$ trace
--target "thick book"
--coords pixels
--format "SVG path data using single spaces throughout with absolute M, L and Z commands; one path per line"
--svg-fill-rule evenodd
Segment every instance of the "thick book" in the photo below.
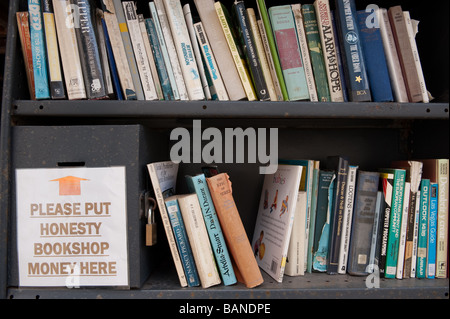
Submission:
M 273 77 L 276 81 L 282 96 L 282 100 L 288 101 L 289 99 L 287 88 L 282 69 L 281 64 L 276 45 L 276 42 L 271 22 L 265 2 L 265 0 L 257 0 L 257 6 L 259 15 L 261 18 L 262 24 L 265 28 L 261 28 L 261 33 L 264 34 L 267 39 L 268 52 L 270 52 L 268 59 L 270 59 L 269 65 L 272 64 L 271 68 L 273 68 Z M 278 99 L 281 100 L 281 98 Z
M 35 100 L 34 72 L 33 71 L 33 59 L 31 49 L 31 43 L 29 23 L 29 15 L 27 11 L 21 11 L 16 13 L 16 17 L 18 29 L 19 36 L 21 43 L 21 47 L 23 58 L 25 65 L 28 87 L 29 89 L 30 99 Z
M 123 1 L 122 5 L 130 36 L 134 54 L 143 91 L 145 100 L 157 100 L 158 98 L 152 75 L 143 40 L 136 11 L 134 2 L 130 1 Z
M 402 219 L 403 199 L 406 176 L 406 170 L 402 169 L 382 169 L 381 172 L 385 172 L 393 174 L 393 183 L 390 215 L 389 224 L 389 230 L 386 253 L 385 278 L 396 278 L 397 262 L 399 252 L 400 234 L 401 225 Z
M 412 50 L 411 43 L 409 39 L 406 23 L 401 6 L 393 6 L 388 9 L 388 14 L 398 54 L 402 72 L 405 82 L 409 102 L 414 103 L 423 101 L 423 97 L 414 56 Z
M 430 204 L 428 221 L 428 232 L 427 255 L 427 260 L 426 277 L 431 279 L 435 278 L 436 272 L 436 251 L 437 247 L 436 243 L 437 227 L 437 218 L 438 208 L 437 209 L 438 202 L 438 183 L 430 183 Z
M 309 99 L 309 93 L 298 41 L 295 22 L 291 7 L 290 5 L 284 5 L 282 6 L 273 6 L 268 9 L 279 59 L 288 95 L 288 100 L 292 101 Z
M 394 101 L 388 68 L 385 55 L 380 29 L 377 25 L 368 24 L 368 19 L 370 18 L 371 12 L 363 11 L 357 11 L 357 17 L 359 28 L 364 60 L 366 64 L 371 93 L 374 102 L 390 102 Z M 378 19 L 376 15 L 374 19 Z
M 257 51 L 254 37 L 252 33 L 249 19 L 244 2 L 245 1 L 239 0 L 240 1 L 235 0 L 232 6 L 232 16 L 236 24 L 241 46 L 244 54 L 254 87 L 257 99 L 261 101 L 269 100 L 270 98 L 261 63 Z
M 247 288 L 253 288 L 263 283 L 263 279 L 246 233 L 232 194 L 231 182 L 227 173 L 221 173 L 206 179 L 211 195 L 222 229 L 224 235 L 227 242 L 227 246 L 232 256 L 235 266 L 236 264 L 235 273 L 238 281 L 243 282 Z
M 105 87 L 102 66 L 101 68 L 100 55 L 92 18 L 91 5 L 89 1 L 79 0 L 71 0 L 71 4 L 77 6 L 79 17 L 79 19 L 74 19 L 74 27 L 77 40 L 81 64 L 86 92 L 88 99 L 102 99 L 107 98 Z
M 428 224 L 430 201 L 430 179 L 423 178 L 421 182 L 420 195 L 419 227 L 417 247 L 417 259 L 416 274 L 416 278 L 426 278 L 427 254 L 428 230 Z
M 335 33 L 333 27 L 331 14 L 329 0 L 316 0 L 314 3 L 318 25 L 319 33 L 321 40 L 323 51 L 325 64 L 331 99 L 332 102 L 344 102 L 344 97 L 341 80 L 342 77 L 339 68 L 339 64 L 336 49 Z
M 52 99 L 65 99 L 66 97 L 65 88 L 63 82 L 63 77 L 60 60 L 56 31 L 55 22 L 52 4 L 52 0 L 42 0 L 42 10 L 45 33 L 46 46 L 48 59 L 49 80 L 50 86 L 50 94 Z
M 322 47 L 314 5 L 310 4 L 306 4 L 301 7 L 302 10 L 304 25 L 313 71 L 319 101 L 324 102 L 330 102 L 331 100 L 327 76 Z
M 265 175 L 260 198 L 252 243 L 253 251 L 259 266 L 262 269 L 278 282 L 282 282 L 286 263 L 286 259 L 288 251 L 294 219 L 303 167 L 298 165 L 287 165 L 279 164 L 276 173 Z M 304 253 L 305 241 L 305 223 L 303 220 L 303 231 L 302 250 Z M 301 230 L 294 229 L 295 233 Z M 303 218 L 305 221 L 305 214 Z
M 160 43 L 161 43 L 158 39 L 157 31 L 154 22 L 152 18 L 145 19 L 145 23 L 154 57 L 157 70 L 163 94 L 165 100 L 174 100 L 175 98 L 173 94 L 168 72 L 161 47 Z
M 351 233 L 351 240 L 349 249 L 348 266 L 348 274 L 362 276 L 368 274 L 368 269 L 372 244 L 373 227 L 374 227 L 378 189 L 380 177 L 378 172 L 359 171 L 356 189 L 355 202 Z
M 436 274 L 436 278 L 446 278 L 448 270 L 448 260 L 446 256 L 448 256 L 448 217 L 449 207 L 448 200 L 449 188 L 448 184 L 449 176 L 449 159 L 427 159 L 425 160 L 421 160 L 423 163 L 423 177 L 430 179 L 431 182 L 438 183 L 438 188 L 439 192 L 438 197 L 438 216 L 437 239 L 437 259 L 436 263 L 437 267 Z
M 33 70 L 34 74 L 35 96 L 36 99 L 50 99 L 50 92 L 48 76 L 48 59 L 45 44 L 45 37 L 43 23 L 41 4 L 41 0 L 28 0 L 28 4 L 29 22 L 30 30 L 31 48 L 33 60 Z
M 384 209 L 380 217 L 381 229 L 379 235 L 378 243 L 380 250 L 378 257 L 379 262 L 378 264 L 380 275 L 385 276 L 385 271 L 387 255 L 387 250 L 389 231 L 392 200 L 393 186 L 394 174 L 385 172 L 380 172 L 380 179 L 381 187 L 383 194 L 383 201 L 382 205 Z
M 328 250 L 327 270 L 328 274 L 338 274 L 339 257 L 342 234 L 342 221 L 345 209 L 345 202 L 349 165 L 348 159 L 341 156 L 329 156 L 327 159 L 326 167 L 335 171 L 336 173 L 335 189 L 333 195 L 333 204 L 331 208 L 331 214 L 332 218 L 330 224 L 329 251 Z
M 197 11 L 204 26 L 208 26 L 205 30 L 218 66 L 230 100 L 241 100 L 246 98 L 245 92 L 239 77 L 238 71 L 234 66 L 233 58 L 228 48 L 227 42 L 223 32 L 221 24 L 215 10 L 214 4 L 215 0 L 194 0 Z
M 188 194 L 184 195 L 176 195 L 186 229 L 197 269 L 202 287 L 207 288 L 221 283 L 220 277 L 217 269 L 208 235 L 199 202 L 198 198 L 196 194 Z
M 390 81 L 393 91 L 396 102 L 403 103 L 408 103 L 408 98 L 405 83 L 401 69 L 400 63 L 394 38 L 387 11 L 387 9 L 383 8 L 379 8 L 378 13 L 378 19 L 383 45 L 384 51 L 389 72 Z
M 205 61 L 206 67 L 217 95 L 218 100 L 224 101 L 229 100 L 228 94 L 217 64 L 212 48 L 208 40 L 207 35 L 204 29 L 202 22 L 198 22 L 194 24 L 194 28 L 204 61 Z
M 297 276 L 304 275 L 307 267 L 305 263 L 306 250 L 305 248 L 306 234 L 305 236 L 306 228 L 307 195 L 305 191 L 299 191 L 293 219 L 292 229 L 289 241 L 289 244 L 287 252 L 285 269 L 284 270 L 284 274 L 290 276 Z
M 204 100 L 205 98 L 196 59 L 194 55 L 194 51 L 192 45 L 183 12 L 181 4 L 179 0 L 163 0 L 165 10 L 169 24 L 172 37 L 183 77 L 189 100 Z
M 231 260 L 225 240 L 209 190 L 206 180 L 205 174 L 200 174 L 195 176 L 185 176 L 189 192 L 194 193 L 197 195 L 201 208 L 206 227 L 213 250 L 216 262 L 218 266 L 221 277 L 225 285 L 230 285 L 235 284 L 237 280 L 233 268 Z
M 313 257 L 312 270 L 318 272 L 326 272 L 327 268 L 327 264 L 329 240 L 331 216 L 331 208 L 333 201 L 334 183 L 336 176 L 334 171 L 330 170 L 320 170 L 319 174 L 317 200 L 317 209 L 315 226 L 314 231 L 314 239 L 312 247 Z
M 397 265 L 396 278 L 399 279 L 403 279 L 405 256 L 406 241 L 407 233 L 408 217 L 410 201 L 410 196 L 411 182 L 405 181 L 404 195 L 403 202 L 400 233 L 399 250 L 397 261 Z
M 235 30 L 234 25 L 231 19 L 231 16 L 226 7 L 219 1 L 214 4 L 216 11 L 217 15 L 221 24 L 223 33 L 224 33 L 228 46 L 230 52 L 233 58 L 234 64 L 238 72 L 240 79 L 248 100 L 250 101 L 254 101 L 257 99 L 255 91 L 244 55 L 238 41 L 238 36 Z
M 70 22 L 72 18 L 68 11 L 66 9 L 70 4 L 69 0 L 53 0 L 53 7 L 57 32 L 58 42 L 64 77 L 68 99 L 71 100 L 85 99 L 87 96 L 84 81 L 76 35 L 73 22 Z M 71 23 L 66 24 L 66 20 Z
M 132 75 L 130 70 L 130 66 L 128 62 L 124 44 L 122 40 L 121 32 L 116 14 L 115 13 L 115 8 L 112 0 L 103 0 L 99 2 L 103 13 L 103 18 L 105 22 L 112 53 L 113 53 L 113 57 L 110 61 L 114 60 L 121 88 L 122 95 L 125 100 L 136 100 L 137 98 Z M 119 90 L 115 90 L 117 95 Z
M 160 214 L 170 250 L 172 258 L 174 262 L 176 270 L 181 287 L 186 287 L 187 283 L 186 276 L 183 269 L 180 257 L 174 235 L 164 200 L 169 197 L 176 194 L 176 182 L 179 164 L 174 163 L 170 161 L 166 161 L 164 162 L 158 162 L 147 164 L 147 167 Z
M 336 0 L 336 16 L 339 41 L 341 46 L 342 58 L 344 72 L 349 101 L 354 102 L 366 102 L 372 100 L 371 93 L 361 41 L 357 20 L 355 0 Z
M 200 281 L 194 259 L 191 247 L 179 205 L 176 194 L 165 199 L 165 203 L 167 211 L 177 245 L 183 267 L 186 277 L 187 283 L 189 287 L 198 286 L 200 285 Z
M 112 1 L 113 3 L 114 11 L 117 21 L 125 53 L 126 59 L 125 59 L 128 63 L 129 68 L 137 100 L 145 100 L 142 85 L 139 77 L 139 73 L 131 42 L 131 40 L 125 16 L 121 2 L 121 0 L 102 0 L 105 1 Z M 118 31 L 116 30 L 112 30 L 110 34 Z
M 310 101 L 314 102 L 318 102 L 318 99 L 316 86 L 312 67 L 311 62 L 306 33 L 304 26 L 304 20 L 300 4 L 293 4 L 291 6 L 295 21 L 298 40 L 302 60 L 304 67 L 305 75 L 308 89 L 309 93 Z

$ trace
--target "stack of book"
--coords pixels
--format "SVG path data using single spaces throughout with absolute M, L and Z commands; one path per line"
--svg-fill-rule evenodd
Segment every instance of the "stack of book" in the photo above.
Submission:
M 329 0 L 317 0 L 312 4 L 278 5 L 267 8 L 264 0 L 237 0 L 230 6 L 215 0 L 195 0 L 182 6 L 180 0 L 156 0 L 148 2 L 150 16 L 146 17 L 140 13 L 134 1 L 108 0 L 91 1 L 79 0 L 28 0 L 28 11 L 16 12 L 31 99 L 46 99 L 199 100 L 300 101 L 349 102 L 430 102 L 430 96 L 427 91 L 415 38 L 418 22 L 410 18 L 409 13 L 397 5 L 388 9 L 376 9 L 357 11 L 354 0 L 335 0 L 335 10 L 331 10 Z

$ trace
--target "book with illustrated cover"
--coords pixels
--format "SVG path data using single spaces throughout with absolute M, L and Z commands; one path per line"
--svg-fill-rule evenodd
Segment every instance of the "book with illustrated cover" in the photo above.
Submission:
M 19 36 L 21 43 L 21 47 L 23 58 L 25 65 L 28 87 L 29 89 L 30 99 L 35 100 L 35 87 L 34 82 L 33 61 L 31 49 L 31 44 L 29 22 L 29 15 L 27 11 L 22 12 L 17 12 L 16 15 Z
M 259 266 L 273 278 L 278 282 L 282 282 L 293 224 L 303 167 L 299 165 L 287 165 L 279 164 L 277 171 L 273 174 L 265 175 L 257 215 L 252 243 L 253 251 Z M 305 242 L 305 229 L 303 229 L 302 248 L 304 253 Z M 306 214 L 302 214 L 305 220 Z M 303 220 L 303 228 L 306 224 Z

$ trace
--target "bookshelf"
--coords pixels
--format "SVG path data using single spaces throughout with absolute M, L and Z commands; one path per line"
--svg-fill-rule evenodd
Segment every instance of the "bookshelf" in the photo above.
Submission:
M 9 21 L 3 92 L 1 132 L 0 236 L 0 298 L 7 298 L 159 298 L 335 298 L 448 298 L 449 279 L 420 280 L 416 279 L 393 280 L 381 279 L 379 289 L 366 289 L 365 278 L 345 275 L 308 274 L 303 277 L 285 277 L 283 284 L 277 283 L 263 272 L 265 283 L 254 289 L 247 289 L 241 284 L 229 287 L 218 286 L 207 289 L 195 288 L 180 288 L 169 252 L 163 237 L 155 253 L 159 261 L 151 274 L 135 289 L 93 288 L 86 289 L 46 288 L 17 288 L 17 262 L 14 258 L 14 216 L 14 151 L 18 143 L 25 142 L 14 140 L 15 130 L 28 127 L 88 126 L 93 127 L 138 125 L 144 127 L 151 139 L 160 141 L 149 152 L 166 152 L 160 156 L 168 158 L 169 135 L 172 129 L 179 127 L 192 128 L 193 119 L 200 119 L 203 127 L 216 127 L 222 130 L 229 127 L 279 128 L 279 158 L 312 158 L 322 160 L 328 155 L 335 153 L 345 154 L 363 169 L 374 169 L 388 165 L 392 160 L 414 158 L 449 158 L 448 41 L 448 2 L 441 4 L 443 10 L 424 10 L 422 5 L 405 1 L 398 2 L 411 12 L 411 16 L 421 21 L 417 40 L 428 89 L 436 99 L 431 103 L 345 103 L 210 101 L 147 102 L 143 101 L 30 101 L 28 92 L 14 13 L 24 7 L 25 0 L 10 0 Z M 243 163 L 220 164 L 221 170 L 229 174 L 233 183 L 233 193 L 248 236 L 252 238 L 263 177 L 258 172 L 259 164 Z M 186 191 L 182 176 L 199 172 L 201 164 L 180 164 L 178 187 L 180 193 Z M 129 246 L 129 258 L 140 257 L 148 248 Z M 376 2 L 381 8 L 393 5 L 392 1 L 382 0 Z M 358 10 L 363 8 L 372 1 L 357 1 Z M 138 8 L 142 6 L 147 1 L 138 1 Z M 139 271 L 137 265 L 129 272 Z M 442 32 L 434 32 L 437 27 L 442 28 Z M 289 1 L 276 1 L 280 5 Z M 267 0 L 268 7 L 274 1 Z M 142 174 L 147 174 L 143 167 Z

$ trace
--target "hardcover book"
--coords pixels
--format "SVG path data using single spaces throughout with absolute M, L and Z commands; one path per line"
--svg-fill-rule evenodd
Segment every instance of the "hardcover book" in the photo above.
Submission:
M 385 56 L 383 43 L 379 27 L 375 26 L 378 24 L 378 19 L 375 15 L 376 20 L 375 25 L 368 25 L 367 21 L 372 12 L 358 11 L 357 16 L 364 59 L 366 63 L 369 82 L 373 100 L 375 102 L 390 102 L 394 101 L 388 68 Z
M 253 288 L 263 283 L 263 279 L 246 233 L 232 194 L 231 181 L 226 173 L 221 173 L 206 179 L 211 195 L 223 232 L 225 238 L 227 242 L 227 246 L 232 256 L 235 266 L 235 273 L 238 281 L 243 282 L 247 288 Z
M 203 217 L 213 250 L 216 262 L 218 266 L 221 277 L 225 285 L 231 285 L 236 283 L 236 278 L 223 234 L 211 196 L 208 187 L 204 173 L 196 176 L 185 176 L 189 192 L 197 194 L 198 199 L 202 210 Z
M 27 11 L 23 12 L 17 12 L 16 15 L 19 36 L 21 43 L 21 47 L 26 70 L 27 81 L 30 95 L 30 99 L 35 100 L 34 72 L 33 71 L 33 61 L 31 49 L 31 44 L 29 22 L 29 15 Z
M 290 4 L 282 6 L 273 6 L 268 9 L 269 14 L 281 67 L 288 94 L 288 100 L 292 101 L 309 99 L 309 93 L 299 46 L 294 18 Z
M 355 0 L 336 0 L 336 16 L 339 41 L 341 45 L 342 59 L 349 101 L 358 102 L 371 101 L 371 93 L 369 85 L 369 79 L 367 74 L 359 30 L 357 21 Z
M 48 65 L 47 67 L 48 59 L 45 44 L 45 38 L 43 24 L 41 5 L 41 0 L 28 0 L 28 7 L 30 31 L 31 46 L 33 61 L 34 82 L 35 90 L 35 99 L 50 99 L 50 92 L 48 76 Z
M 295 165 L 283 165 L 282 163 L 274 174 L 265 175 L 260 199 L 252 244 L 254 254 L 259 266 L 273 278 L 278 282 L 282 282 L 286 263 L 286 259 L 295 215 L 298 195 L 302 172 L 303 167 Z M 305 221 L 306 213 L 303 216 L 303 231 L 302 250 L 304 253 L 305 242 Z M 296 233 L 301 230 L 295 229 Z M 302 224 L 301 220 L 298 224 Z

